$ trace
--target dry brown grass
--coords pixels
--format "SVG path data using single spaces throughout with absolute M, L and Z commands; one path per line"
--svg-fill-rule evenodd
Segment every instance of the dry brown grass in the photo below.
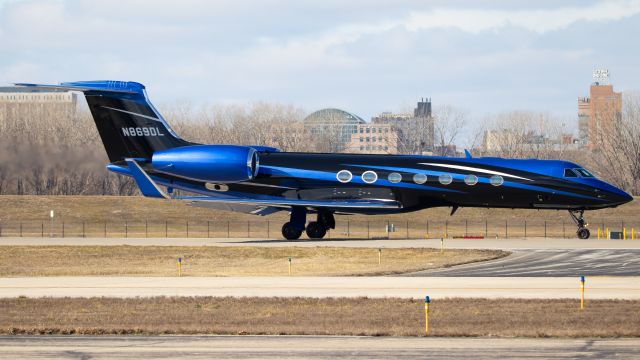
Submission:
M 106 229 L 107 237 L 188 237 L 235 237 L 280 238 L 280 226 L 287 221 L 286 211 L 264 217 L 188 206 L 183 202 L 152 199 L 135 196 L 129 197 L 107 196 L 0 196 L 0 225 L 3 236 L 20 236 L 20 226 L 24 236 L 49 236 L 49 210 L 54 209 L 56 213 L 53 229 L 56 236 L 63 236 L 62 223 L 65 222 L 65 236 L 78 236 L 103 237 Z M 482 209 L 462 208 L 451 218 L 449 208 L 435 208 L 411 213 L 373 216 L 337 216 L 337 228 L 328 235 L 333 238 L 354 237 L 358 238 L 387 236 L 384 226 L 389 222 L 396 226 L 397 232 L 391 234 L 391 238 L 421 238 L 425 236 L 440 237 L 446 232 L 449 236 L 480 235 L 507 237 L 527 236 L 574 237 L 575 227 L 566 211 L 544 210 Z M 620 207 L 588 212 L 586 216 L 594 235 L 597 226 L 618 230 L 623 226 L 640 231 L 640 202 L 635 201 Z M 509 229 L 505 231 L 506 221 Z
M 435 249 L 382 249 L 381 264 L 378 265 L 379 250 L 371 248 L 311 247 L 210 247 L 202 246 L 186 247 L 154 246 L 1 246 L 0 251 L 0 276 L 8 277 L 27 276 L 85 276 L 89 275 L 140 276 L 176 276 L 178 256 L 183 259 L 183 276 L 282 276 L 288 274 L 288 258 L 292 256 L 292 275 L 305 276 L 334 276 L 391 274 L 443 267 L 498 258 L 509 254 L 503 251 L 485 250 L 461 250 L 447 249 L 442 253 Z
M 325 299 L 299 298 L 267 298 L 158 297 L 149 299 L 79 298 L 30 298 L 0 299 L 0 333 L 5 334 L 235 334 L 424 336 L 424 310 L 423 301 L 393 298 L 385 299 L 351 298 Z M 622 300 L 595 300 L 587 302 L 585 310 L 579 310 L 577 300 L 539 300 L 437 299 L 431 302 L 430 323 L 430 336 L 554 337 L 640 337 L 640 301 Z

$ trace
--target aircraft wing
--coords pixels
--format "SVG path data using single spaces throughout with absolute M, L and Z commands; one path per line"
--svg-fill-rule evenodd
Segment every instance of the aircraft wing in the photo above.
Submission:
M 190 205 L 244 212 L 260 215 L 264 215 L 296 206 L 316 209 L 319 208 L 344 209 L 347 213 L 349 209 L 398 209 L 402 207 L 401 203 L 395 200 L 375 199 L 351 199 L 333 200 L 323 199 L 315 200 L 282 198 L 284 197 L 269 197 L 251 198 L 231 196 L 178 196 L 173 199 L 189 201 Z M 136 160 L 130 158 L 126 160 L 128 167 L 128 175 L 133 177 L 144 196 L 160 198 L 170 198 L 141 167 Z
M 242 198 L 236 197 L 209 197 L 198 196 L 194 197 L 176 197 L 176 199 L 187 200 L 192 202 L 192 204 L 199 203 L 199 206 L 207 206 L 204 204 L 211 204 L 222 203 L 230 205 L 250 205 L 268 207 L 277 207 L 288 208 L 295 206 L 314 208 L 355 209 L 397 209 L 401 208 L 401 204 L 394 200 L 361 200 L 357 199 L 349 200 L 314 200 L 292 199 L 281 198 L 265 199 Z

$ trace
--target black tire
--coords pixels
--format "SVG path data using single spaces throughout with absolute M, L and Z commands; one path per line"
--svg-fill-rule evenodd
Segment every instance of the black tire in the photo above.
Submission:
M 285 239 L 290 240 L 294 240 L 299 239 L 302 234 L 302 230 L 295 228 L 289 221 L 282 226 L 282 234 Z
M 590 236 L 590 231 L 586 228 L 580 228 L 579 230 L 578 228 L 577 234 L 578 238 L 583 239 L 588 239 Z
M 309 238 L 314 239 L 321 239 L 325 236 L 327 231 L 326 227 L 322 225 L 317 222 L 311 222 L 307 225 L 306 229 L 306 233 Z

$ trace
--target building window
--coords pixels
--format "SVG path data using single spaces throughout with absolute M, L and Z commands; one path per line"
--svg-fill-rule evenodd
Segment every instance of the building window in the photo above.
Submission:
M 360 133 L 363 133 L 364 131 L 365 130 L 361 127 L 359 130 Z
M 346 170 L 342 170 L 338 172 L 336 176 L 338 181 L 345 183 L 350 182 L 352 178 L 352 174 L 350 171 Z
M 366 129 L 366 133 L 370 133 L 370 128 L 367 127 Z
M 366 140 L 366 142 L 370 142 L 370 137 L 367 137 Z
M 377 175 L 374 171 L 367 171 L 363 173 L 361 177 L 364 182 L 367 183 L 373 183 L 376 181 L 377 181 L 378 176 Z
M 465 184 L 472 186 L 478 183 L 478 177 L 474 175 L 470 174 L 465 176 L 464 179 Z
M 418 173 L 413 176 L 413 181 L 417 184 L 422 184 L 426 183 L 427 179 L 427 176 L 424 174 Z
M 372 140 L 372 142 L 376 142 L 376 137 L 373 137 Z
M 364 142 L 364 138 L 362 137 L 360 137 L 359 140 L 360 142 Z
M 393 172 L 388 175 L 388 180 L 392 183 L 399 183 L 402 179 L 401 173 Z
M 361 145 L 360 148 L 360 150 L 364 150 L 364 146 Z
M 448 185 L 452 183 L 453 179 L 451 175 L 447 174 L 443 174 L 439 176 L 439 182 L 444 185 Z
M 503 178 L 501 176 L 497 175 L 494 175 L 490 177 L 490 184 L 494 186 L 501 186 L 504 182 Z
M 372 128 L 371 132 L 372 130 L 372 133 L 375 133 L 376 132 L 376 128 Z

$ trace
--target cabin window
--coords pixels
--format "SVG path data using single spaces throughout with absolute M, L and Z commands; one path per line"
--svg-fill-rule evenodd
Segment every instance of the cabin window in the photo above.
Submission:
M 388 180 L 392 183 L 399 183 L 401 180 L 402 182 L 402 176 L 401 174 L 396 172 L 393 172 L 388 175 Z
M 426 183 L 427 179 L 427 176 L 424 174 L 415 174 L 413 177 L 413 181 L 417 184 L 422 184 Z
M 496 175 L 494 175 L 490 177 L 489 181 L 491 185 L 496 186 L 501 186 L 504 182 L 504 178 L 503 180 L 502 176 Z
M 588 178 L 592 178 L 594 177 L 590 172 L 583 168 L 575 168 L 577 169 L 572 169 L 576 172 L 582 177 Z
M 439 176 L 439 182 L 444 185 L 448 185 L 452 183 L 453 179 L 451 175 L 447 174 L 443 174 Z
M 374 183 L 376 180 L 377 182 L 378 177 L 376 173 L 372 171 L 365 171 L 361 176 L 362 180 L 366 183 Z
M 465 184 L 472 186 L 478 183 L 478 177 L 474 175 L 470 174 L 465 176 L 464 179 Z
M 566 168 L 568 169 L 564 169 L 564 177 L 577 177 L 576 171 L 575 173 L 573 169 L 570 169 Z
M 351 181 L 353 176 L 351 172 L 347 170 L 342 170 L 338 172 L 336 176 L 338 181 L 343 182 L 341 183 L 346 183 Z

